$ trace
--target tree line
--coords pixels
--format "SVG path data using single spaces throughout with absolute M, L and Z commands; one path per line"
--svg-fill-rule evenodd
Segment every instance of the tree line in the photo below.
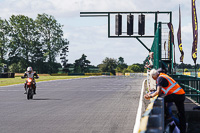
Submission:
M 117 73 L 127 73 L 142 72 L 146 71 L 143 64 L 137 64 L 139 63 L 133 64 L 128 66 L 124 61 L 124 59 L 123 57 L 119 57 L 118 59 L 106 57 L 102 62 L 101 64 L 97 65 L 96 69 L 97 68 L 98 68 L 97 72 L 109 72 L 113 74 L 114 76 Z M 73 73 L 88 73 L 92 71 L 91 69 L 95 68 L 95 66 L 90 65 L 91 62 L 85 58 L 87 58 L 87 57 L 84 53 L 79 59 L 75 60 L 75 63 L 70 65 L 72 66 L 70 67 L 74 68 Z
M 144 68 L 146 61 L 145 59 L 143 62 L 143 64 L 135 63 L 131 65 L 127 65 L 125 62 L 123 57 L 119 57 L 118 59 L 106 57 L 102 62 L 101 64 L 97 65 L 98 71 L 99 72 L 109 72 L 113 74 L 114 75 L 117 73 L 128 73 L 143 72 L 147 72 L 147 70 L 148 69 Z M 95 66 L 90 65 L 91 62 L 85 58 L 87 58 L 87 57 L 84 53 L 79 59 L 75 60 L 75 63 L 70 65 L 72 66 L 70 67 L 74 68 L 74 73 L 87 73 L 91 72 L 91 69 L 89 68 L 95 68 Z M 194 69 L 195 67 L 195 66 L 190 64 L 186 64 L 182 63 L 183 64 L 174 64 L 175 67 L 177 72 L 179 71 L 183 71 L 182 68 L 184 68 L 184 71 L 188 71 L 188 69 Z M 197 64 L 197 70 L 200 66 L 200 64 Z M 200 70 L 200 69 L 198 70 L 199 72 Z
M 28 66 L 32 66 L 38 73 L 53 73 L 57 72 L 59 67 L 62 67 L 60 63 L 56 63 L 56 58 L 60 53 L 62 64 L 65 68 L 68 60 L 66 58 L 67 55 L 69 42 L 64 36 L 62 28 L 64 26 L 57 22 L 57 21 L 53 16 L 46 14 L 38 14 L 35 20 L 29 17 L 22 15 L 12 15 L 9 20 L 5 20 L 0 18 L 0 64 L 7 64 L 10 72 L 24 72 Z
M 98 65 L 99 69 L 101 70 L 99 71 L 106 72 L 110 72 L 115 75 L 117 73 L 129 73 L 142 72 L 147 71 L 144 69 L 144 65 L 142 64 L 136 63 L 131 65 L 127 65 L 124 61 L 124 58 L 122 57 L 117 58 L 119 59 L 110 58 L 106 57 L 102 62 L 102 63 Z

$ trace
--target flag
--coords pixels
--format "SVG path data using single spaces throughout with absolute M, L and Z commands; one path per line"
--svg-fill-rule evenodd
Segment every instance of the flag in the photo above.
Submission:
M 174 47 L 174 52 L 173 50 L 174 54 L 174 64 L 175 62 L 175 51 L 174 38 L 174 32 L 173 25 L 170 23 L 168 23 L 168 26 L 170 30 L 170 33 L 172 33 L 171 36 L 171 40 L 172 44 Z
M 192 19 L 193 33 L 193 38 L 192 53 L 192 57 L 194 61 L 195 65 L 196 64 L 197 56 L 197 48 L 198 34 L 198 24 L 196 11 L 195 0 L 192 0 Z
M 174 46 L 174 34 L 173 25 L 170 23 L 168 23 L 168 26 L 172 34 L 171 37 L 171 41 Z
M 180 5 L 179 7 L 179 26 L 177 34 L 178 44 L 179 50 L 181 54 L 180 61 L 181 62 L 183 62 L 184 54 L 182 47 L 181 33 L 181 16 Z
M 166 40 L 164 43 L 164 49 L 166 52 Z

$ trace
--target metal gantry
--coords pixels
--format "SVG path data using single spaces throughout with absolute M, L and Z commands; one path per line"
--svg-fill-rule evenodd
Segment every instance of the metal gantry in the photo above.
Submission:
M 152 50 L 146 46 L 145 43 L 142 42 L 141 38 L 155 38 L 155 36 L 157 29 L 159 26 L 158 17 L 160 14 L 164 14 L 169 15 L 167 22 L 160 22 L 164 24 L 171 23 L 172 23 L 172 12 L 170 11 L 138 11 L 134 12 L 80 12 L 80 17 L 107 17 L 108 21 L 108 38 L 136 38 L 145 48 L 146 49 L 150 52 Z M 111 35 L 111 16 L 114 15 L 122 15 L 120 14 L 124 15 L 125 14 L 130 15 L 139 14 L 137 15 L 143 14 L 143 15 L 147 14 L 151 14 L 154 15 L 155 20 L 154 23 L 154 31 L 152 31 L 152 35 L 140 35 L 136 34 L 130 35 Z M 168 64 L 170 64 L 170 73 L 173 73 L 173 50 L 171 36 L 172 36 L 172 32 L 170 30 L 170 40 L 169 38 L 170 45 L 169 43 L 170 47 L 169 58 L 167 61 Z M 158 59 L 159 59 L 157 64 L 159 64 L 158 68 L 159 67 L 161 67 L 162 63 L 162 57 L 161 51 L 162 51 L 161 47 L 162 43 L 161 41 L 162 35 L 160 32 L 159 39 L 158 45 L 160 46 L 156 50 L 159 55 L 157 55 Z M 166 63 L 166 60 L 163 60 L 163 62 L 165 61 Z M 162 28 L 161 25 L 160 28 Z

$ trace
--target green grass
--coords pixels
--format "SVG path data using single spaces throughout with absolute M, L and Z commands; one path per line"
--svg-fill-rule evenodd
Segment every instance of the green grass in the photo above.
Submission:
M 81 78 L 90 77 L 88 76 L 40 76 L 40 78 L 35 80 L 37 81 L 35 82 L 46 81 L 54 80 L 65 79 L 70 79 Z M 20 84 L 24 83 L 26 79 L 21 79 L 21 77 L 17 77 L 13 78 L 0 78 L 0 86 L 5 86 L 9 85 Z

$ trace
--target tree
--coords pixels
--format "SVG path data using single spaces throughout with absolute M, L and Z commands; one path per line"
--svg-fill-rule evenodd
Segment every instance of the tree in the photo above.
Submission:
M 103 60 L 102 64 L 98 65 L 98 66 L 102 72 L 110 72 L 115 75 L 115 70 L 117 66 L 117 60 L 113 58 L 109 58 L 107 57 Z
M 139 72 L 144 72 L 144 64 L 142 64 L 136 63 L 135 65 L 139 66 L 140 69 Z
M 63 67 L 66 68 L 67 66 L 67 56 L 66 52 L 68 52 L 68 46 L 69 41 L 63 37 L 62 25 L 57 22 L 54 17 L 46 14 L 41 14 L 43 15 L 38 14 L 36 20 L 23 15 L 16 15 L 18 16 L 12 15 L 8 21 L 0 19 L 0 63 L 7 63 L 12 66 L 19 66 L 18 63 L 20 63 L 23 70 L 28 66 L 32 66 L 36 70 L 41 73 L 46 72 L 48 73 L 57 72 L 60 65 L 59 63 L 56 63 L 56 56 L 61 52 L 62 56 L 61 57 Z M 8 55 L 8 59 L 5 60 L 6 55 Z
M 63 72 L 67 73 L 68 71 L 69 73 L 69 67 L 70 65 L 66 63 L 68 62 L 67 55 L 68 57 L 67 52 L 70 52 L 68 50 L 69 40 L 68 42 L 66 39 L 65 44 L 62 48 L 61 50 L 60 57 L 63 69 Z
M 120 64 L 124 64 L 124 58 L 123 57 L 119 57 L 118 60 L 118 66 Z
M 44 62 L 46 58 L 44 55 L 43 49 L 41 47 L 42 47 L 40 44 L 40 47 L 37 47 L 34 49 L 33 54 L 35 56 L 32 56 L 31 61 L 32 67 L 39 73 L 43 73 L 44 69 L 47 69 L 44 67 L 44 63 L 46 62 Z
M 136 72 L 142 72 L 140 66 L 136 64 L 132 64 L 134 65 L 127 66 L 129 67 L 127 68 L 129 71 Z
M 9 20 L 10 24 L 11 31 L 10 36 L 11 39 L 10 40 L 9 49 L 10 47 L 9 57 L 21 57 L 25 59 L 26 63 L 26 68 L 29 64 L 29 62 L 35 58 L 35 54 L 34 53 L 36 48 L 42 49 L 41 48 L 42 46 L 40 45 L 39 40 L 40 35 L 36 28 L 35 23 L 33 19 L 23 15 L 16 15 L 18 16 L 12 15 Z M 39 52 L 38 50 L 37 52 Z
M 67 43 L 65 39 L 61 38 L 63 37 L 63 33 L 62 28 L 63 26 L 57 22 L 57 21 L 53 16 L 45 14 L 38 14 L 38 15 L 35 21 L 36 21 L 37 26 L 39 31 L 41 35 L 41 43 L 43 44 L 45 55 L 47 56 L 48 62 L 55 62 L 55 59 L 61 48 Z
M 74 72 L 77 73 L 82 73 L 89 72 L 89 65 L 91 62 L 85 58 L 87 57 L 87 56 L 83 54 L 82 53 L 82 57 L 79 59 L 75 60 L 74 67 Z
M 22 73 L 26 71 L 26 70 L 27 69 L 23 68 L 23 64 L 20 62 L 16 63 L 14 63 L 9 66 L 9 70 L 12 72 L 17 73 L 15 72 Z
M 7 54 L 8 48 L 9 38 L 9 34 L 10 30 L 8 21 L 4 20 L 3 21 L 0 17 L 0 63 L 5 63 L 5 55 Z
M 134 73 L 134 71 L 130 69 L 126 68 L 128 69 L 125 68 L 123 71 L 123 74 L 128 73 Z
M 118 59 L 116 70 L 116 72 L 123 72 L 124 69 L 128 67 L 128 65 L 124 63 L 124 58 L 120 57 Z

